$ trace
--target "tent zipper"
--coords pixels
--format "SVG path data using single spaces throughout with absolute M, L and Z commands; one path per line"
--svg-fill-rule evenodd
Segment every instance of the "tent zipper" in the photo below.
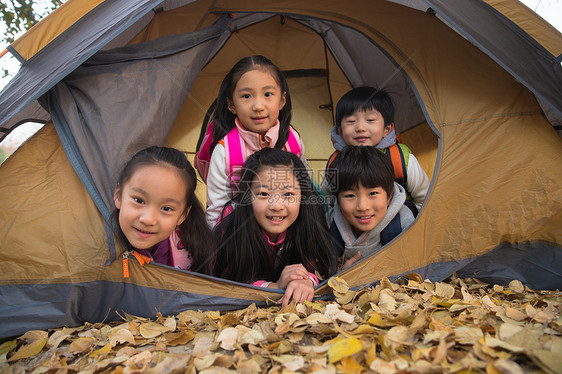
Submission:
M 146 264 L 151 262 L 152 260 L 150 257 L 143 255 L 133 250 L 134 251 L 125 251 L 123 254 L 123 277 L 125 278 L 129 278 L 129 265 L 128 260 L 130 255 L 133 255 L 137 260 L 140 264 L 142 267 Z

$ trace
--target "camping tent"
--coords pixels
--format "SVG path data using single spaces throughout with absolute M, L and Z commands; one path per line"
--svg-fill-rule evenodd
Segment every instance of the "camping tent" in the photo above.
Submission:
M 132 154 L 150 143 L 177 147 L 192 157 L 205 115 L 227 70 L 241 57 L 253 54 L 267 55 L 287 74 L 294 107 L 294 127 L 302 134 L 315 179 L 332 150 L 329 135 L 335 103 L 349 87 L 368 84 L 389 90 L 397 107 L 396 126 L 432 179 L 431 189 L 414 225 L 380 251 L 339 274 L 353 287 L 369 285 L 385 276 L 396 278 L 411 271 L 437 281 L 455 272 L 501 282 L 516 278 L 535 288 L 559 288 L 562 284 L 562 188 L 562 141 L 555 128 L 562 122 L 562 35 L 519 2 L 484 0 L 335 1 L 325 0 L 260 2 L 245 0 L 69 0 L 8 48 L 24 65 L 0 95 L 1 140 L 21 122 L 32 119 L 48 123 L 0 167 L 0 293 L 1 337 L 12 336 L 27 330 L 115 319 L 117 310 L 143 316 L 175 313 L 189 308 L 232 309 L 255 303 L 262 305 L 280 293 L 155 264 L 141 266 L 130 260 L 130 278 L 123 278 L 120 248 L 114 246 L 108 221 L 112 206 L 111 194 L 118 170 Z M 315 291 L 320 298 L 330 292 L 325 282 Z

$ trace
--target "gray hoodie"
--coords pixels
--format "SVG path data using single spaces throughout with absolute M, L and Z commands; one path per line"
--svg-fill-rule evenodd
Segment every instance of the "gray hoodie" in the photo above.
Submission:
M 342 151 L 347 145 L 342 137 L 338 134 L 336 126 L 334 125 L 331 131 L 331 138 L 334 148 L 338 151 Z M 384 149 L 389 147 L 395 144 L 397 139 L 396 138 L 396 131 L 393 129 L 387 136 L 383 137 L 379 143 L 374 147 L 380 149 Z
M 394 185 L 394 193 L 384 217 L 375 228 L 367 232 L 363 232 L 358 238 L 356 238 L 351 226 L 342 216 L 338 203 L 329 211 L 328 216 L 329 226 L 334 221 L 341 236 L 345 244 L 344 256 L 346 259 L 352 257 L 360 250 L 362 258 L 377 252 L 381 249 L 380 236 L 381 231 L 392 221 L 398 212 L 400 213 L 400 220 L 402 232 L 413 223 L 415 219 L 410 209 L 404 205 L 406 196 L 404 188 L 395 182 Z

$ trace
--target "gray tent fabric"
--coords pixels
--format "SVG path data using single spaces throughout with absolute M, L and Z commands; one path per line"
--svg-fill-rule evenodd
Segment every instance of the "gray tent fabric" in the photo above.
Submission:
M 428 115 L 424 115 L 420 107 L 421 100 L 412 91 L 413 83 L 407 80 L 407 75 L 397 62 L 391 59 L 380 47 L 374 48 L 375 43 L 356 30 L 332 22 L 294 17 L 297 21 L 308 26 L 323 36 L 334 57 L 342 68 L 353 87 L 363 84 L 375 85 L 380 89 L 386 90 L 391 96 L 395 105 L 395 123 L 399 131 L 404 131 L 426 121 L 431 124 L 431 120 Z M 378 85 L 374 82 L 384 82 Z
M 2 92 L 0 103 L 0 118 L 4 121 L 16 114 L 19 110 L 35 100 L 105 45 L 110 40 L 134 23 L 163 0 L 121 0 L 103 2 L 80 20 L 80 32 L 74 32 L 73 27 L 69 28 L 65 33 L 53 41 L 50 45 L 28 61 L 24 63 L 17 75 L 8 83 Z M 17 54 L 13 49 L 9 48 L 11 52 Z M 101 18 L 105 22 L 100 22 Z
M 159 49 L 155 51 L 152 43 L 117 49 L 113 52 L 103 52 L 70 74 L 49 92 L 48 100 L 52 106 L 53 120 L 57 126 L 68 126 L 84 164 L 108 210 L 113 204 L 113 192 L 118 172 L 124 165 L 123 160 L 128 160 L 137 150 L 150 145 L 163 143 L 198 73 L 211 56 L 210 51 L 228 24 L 228 19 L 223 19 L 214 25 L 186 38 L 182 35 L 158 41 Z M 134 108 L 143 106 L 142 115 Z M 67 145 L 63 142 L 64 150 L 69 153 Z M 107 218 L 105 210 L 100 211 Z M 134 124 L 135 131 L 130 131 Z

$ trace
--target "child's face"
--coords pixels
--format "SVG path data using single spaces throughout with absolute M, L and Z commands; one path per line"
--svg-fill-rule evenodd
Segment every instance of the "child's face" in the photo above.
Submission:
M 352 226 L 354 233 L 358 236 L 362 233 L 373 229 L 378 225 L 385 215 L 391 198 L 382 187 L 367 188 L 360 184 L 358 186 L 347 190 L 343 190 L 339 192 L 337 197 L 340 210 L 345 220 Z
M 275 242 L 279 234 L 288 229 L 296 220 L 299 214 L 300 207 L 301 193 L 299 183 L 291 169 L 283 166 L 278 167 L 268 167 L 263 169 L 255 176 L 251 187 L 254 198 L 252 204 L 254 214 L 259 225 L 265 232 L 271 241 Z
M 230 111 L 237 116 L 240 122 L 249 130 L 263 135 L 275 124 L 279 116 L 279 112 L 284 106 L 286 102 L 285 98 L 286 94 L 282 92 L 280 87 L 274 78 L 268 71 L 260 69 L 254 69 L 243 74 L 237 83 L 233 95 L 232 100 L 228 100 L 228 106 Z
M 376 146 L 392 129 L 393 125 L 391 124 L 385 125 L 384 119 L 380 112 L 375 109 L 370 109 L 366 111 L 355 111 L 352 116 L 343 117 L 341 121 L 341 126 L 339 133 L 347 145 L 360 146 Z
M 183 222 L 187 216 L 186 207 L 186 183 L 174 168 L 158 165 L 146 165 L 137 169 L 125 184 L 116 188 L 114 195 L 114 203 L 119 210 L 119 224 L 124 234 L 132 246 L 137 249 L 151 249 L 157 244 L 170 236 L 175 228 Z

